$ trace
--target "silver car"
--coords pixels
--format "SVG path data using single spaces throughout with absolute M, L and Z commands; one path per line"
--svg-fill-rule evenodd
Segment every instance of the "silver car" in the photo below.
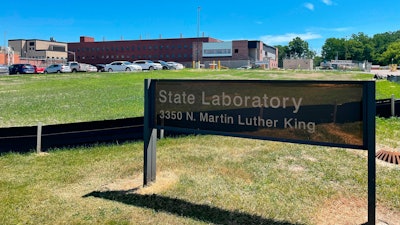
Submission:
M 135 60 L 137 61 L 133 61 L 133 64 L 139 65 L 144 70 L 161 70 L 163 69 L 161 64 L 159 63 L 154 63 L 153 61 L 149 60 Z
M 116 61 L 105 65 L 104 71 L 112 72 L 117 71 L 127 71 L 125 72 L 133 71 L 131 72 L 138 71 L 142 71 L 142 69 L 140 66 L 130 63 L 132 62 L 124 61 Z
M 45 74 L 50 73 L 68 73 L 72 72 L 71 68 L 69 66 L 62 64 L 53 64 L 45 68 L 44 72 Z
M 6 65 L 0 64 L 0 74 L 8 74 L 9 72 L 9 67 Z
M 170 67 L 170 68 L 175 70 L 179 70 L 184 68 L 183 64 L 171 61 L 167 62 L 167 63 Z

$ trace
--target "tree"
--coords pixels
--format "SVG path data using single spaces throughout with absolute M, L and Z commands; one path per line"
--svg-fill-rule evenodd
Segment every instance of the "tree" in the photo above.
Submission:
M 380 61 L 385 65 L 391 64 L 393 63 L 398 64 L 400 61 L 400 39 L 399 41 L 393 42 L 388 46 L 386 51 L 381 54 Z
M 283 66 L 283 59 L 290 57 L 290 51 L 288 46 L 286 46 L 278 45 L 274 47 L 278 48 L 278 67 L 282 68 Z
M 308 56 L 313 54 L 312 53 L 309 49 L 309 45 L 308 42 L 304 41 L 299 37 L 297 37 L 290 41 L 289 44 L 290 56 L 293 57 L 303 58 Z
M 322 48 L 322 56 L 325 60 L 329 61 L 330 60 L 339 59 L 343 60 L 346 59 L 346 49 L 345 40 L 344 38 L 340 39 L 336 38 L 328 38 L 325 42 Z
M 361 42 L 356 40 L 351 39 L 345 42 L 345 59 L 353 60 L 358 61 L 364 61 L 364 46 Z
M 372 60 L 372 55 L 374 51 L 372 39 L 368 37 L 368 36 L 361 32 L 360 33 L 352 35 L 350 40 L 353 40 L 357 42 L 357 43 L 361 43 L 362 52 L 362 56 L 358 59 L 356 60 L 362 61 L 366 60 L 371 62 Z M 350 43 L 349 45 L 351 45 Z M 350 47 L 351 49 L 351 46 Z

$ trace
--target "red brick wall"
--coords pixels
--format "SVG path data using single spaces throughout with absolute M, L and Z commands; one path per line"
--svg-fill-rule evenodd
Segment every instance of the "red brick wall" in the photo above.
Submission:
M 84 63 L 94 64 L 99 63 L 108 63 L 119 60 L 132 61 L 140 59 L 161 60 L 167 61 L 190 62 L 193 60 L 192 44 L 200 39 L 203 42 L 214 42 L 219 40 L 206 37 L 200 37 L 198 38 L 187 38 L 165 39 L 135 40 L 108 41 L 96 42 L 88 42 L 68 43 L 68 50 L 75 53 L 77 61 Z M 68 54 L 68 59 L 73 60 L 73 54 Z
M 8 65 L 8 58 L 7 54 L 3 53 L 0 53 L 0 64 L 3 64 Z M 20 63 L 20 59 L 19 55 L 14 54 L 14 63 Z

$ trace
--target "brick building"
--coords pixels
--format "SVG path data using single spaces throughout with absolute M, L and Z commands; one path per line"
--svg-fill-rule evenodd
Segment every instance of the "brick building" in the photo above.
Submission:
M 192 67 L 194 61 L 198 61 L 206 67 L 214 62 L 218 61 L 224 66 L 231 68 L 254 64 L 258 62 L 263 62 L 267 68 L 277 68 L 278 56 L 277 48 L 265 45 L 260 41 L 255 41 L 241 40 L 225 42 L 211 37 L 182 38 L 164 39 L 132 40 L 104 41 L 96 41 L 91 37 L 81 36 L 79 42 L 68 43 L 68 50 L 71 54 L 68 55 L 68 60 L 75 60 L 83 63 L 94 64 L 104 64 L 119 60 L 132 61 L 142 59 L 173 61 L 179 62 L 183 64 L 187 67 Z

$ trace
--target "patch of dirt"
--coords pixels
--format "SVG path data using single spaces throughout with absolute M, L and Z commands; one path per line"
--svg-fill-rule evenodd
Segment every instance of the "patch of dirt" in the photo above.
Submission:
M 178 181 L 179 177 L 175 174 L 171 172 L 157 172 L 156 182 L 152 183 L 145 187 L 143 187 L 143 176 L 139 176 L 135 178 L 128 178 L 115 180 L 114 182 L 102 186 L 101 191 L 124 191 L 129 192 L 131 191 L 136 193 L 145 195 L 146 194 L 156 194 L 161 192 L 167 190 L 175 185 Z
M 368 203 L 367 199 L 365 199 L 354 197 L 336 197 L 327 200 L 320 208 L 313 219 L 313 223 L 317 225 L 360 225 L 366 223 L 368 220 Z M 400 212 L 395 212 L 383 206 L 377 205 L 376 210 L 376 225 L 400 225 Z

